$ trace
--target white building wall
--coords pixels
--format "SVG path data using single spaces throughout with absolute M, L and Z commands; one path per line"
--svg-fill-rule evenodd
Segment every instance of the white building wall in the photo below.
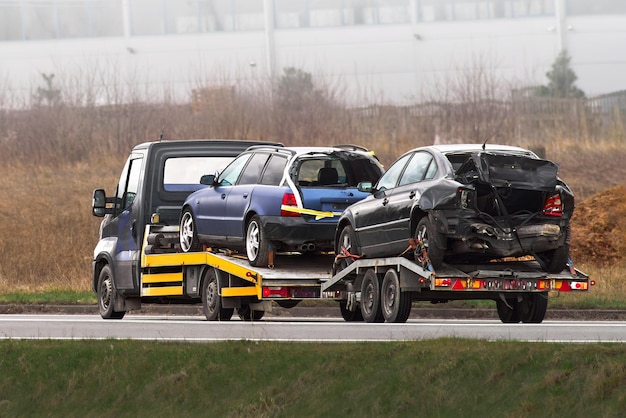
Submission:
M 167 89 L 179 100 L 188 100 L 190 89 L 202 85 L 266 79 L 271 71 L 270 60 L 274 59 L 277 76 L 286 67 L 292 66 L 347 87 L 350 101 L 360 104 L 364 101 L 404 103 L 434 96 L 437 81 L 453 76 L 455 71 L 480 61 L 486 69 L 493 69 L 501 77 L 521 87 L 546 83 L 545 76 L 563 43 L 572 58 L 572 66 L 578 77 L 577 85 L 590 96 L 626 89 L 626 15 L 569 17 L 564 20 L 563 40 L 559 38 L 557 17 L 545 17 L 384 25 L 372 25 L 319 28 L 275 29 L 271 34 L 271 43 L 264 31 L 254 31 L 132 37 L 0 42 L 0 86 L 28 97 L 43 81 L 41 74 L 55 73 L 57 80 L 86 79 L 95 74 L 105 74 L 95 79 L 101 84 L 126 83 L 142 91 Z M 275 47 L 268 51 L 268 44 Z

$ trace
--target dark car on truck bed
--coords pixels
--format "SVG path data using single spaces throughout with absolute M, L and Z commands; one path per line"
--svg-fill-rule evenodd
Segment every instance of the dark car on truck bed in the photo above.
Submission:
M 334 249 L 340 257 L 339 269 L 357 257 L 373 258 L 410 254 L 427 268 L 437 269 L 444 263 L 463 263 L 482 262 L 510 257 L 534 257 L 545 270 L 552 273 L 562 271 L 569 261 L 570 221 L 574 208 L 574 194 L 557 175 L 558 167 L 555 163 L 542 159 L 528 149 L 499 145 L 468 144 L 420 147 L 407 152 L 392 164 L 373 188 L 370 184 L 359 185 L 362 190 L 370 188 L 371 195 L 346 209 L 338 223 Z

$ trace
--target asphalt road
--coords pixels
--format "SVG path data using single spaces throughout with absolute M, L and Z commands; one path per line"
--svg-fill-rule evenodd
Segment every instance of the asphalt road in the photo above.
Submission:
M 102 320 L 99 315 L 35 314 L 0 314 L 0 339 L 62 339 L 67 340 L 130 339 L 164 341 L 205 342 L 236 340 L 268 341 L 330 342 L 394 341 L 412 341 L 447 337 L 479 339 L 493 341 L 567 342 L 575 343 L 626 342 L 626 321 L 589 321 L 549 320 L 539 324 L 502 324 L 499 320 L 487 319 L 410 319 L 404 324 L 385 324 L 347 323 L 339 318 L 292 317 L 287 319 L 278 317 L 268 317 L 256 322 L 246 322 L 235 319 L 225 322 L 207 322 L 200 316 L 186 316 L 129 314 L 122 320 Z

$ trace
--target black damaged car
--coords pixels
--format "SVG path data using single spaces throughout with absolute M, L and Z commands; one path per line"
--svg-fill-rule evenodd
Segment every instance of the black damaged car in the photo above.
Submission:
M 348 207 L 339 220 L 335 240 L 335 248 L 339 263 L 336 268 L 340 269 L 358 257 L 364 258 L 387 257 L 409 254 L 425 267 L 437 269 L 444 263 L 480 263 L 502 258 L 533 256 L 545 271 L 552 273 L 561 272 L 569 262 L 570 221 L 574 208 L 574 194 L 559 177 L 557 164 L 539 157 L 531 151 L 523 148 L 499 145 L 467 144 L 420 147 L 407 152 L 394 162 L 374 186 L 370 183 L 362 183 L 359 188 L 372 192 L 367 198 Z

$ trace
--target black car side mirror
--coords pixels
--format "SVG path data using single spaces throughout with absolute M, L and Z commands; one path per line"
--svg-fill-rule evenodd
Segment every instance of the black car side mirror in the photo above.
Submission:
M 107 198 L 104 189 L 96 189 L 93 191 L 92 210 L 92 214 L 97 217 L 103 217 L 107 214 L 112 214 L 114 210 L 112 206 L 106 204 L 110 204 L 114 202 L 114 198 Z

